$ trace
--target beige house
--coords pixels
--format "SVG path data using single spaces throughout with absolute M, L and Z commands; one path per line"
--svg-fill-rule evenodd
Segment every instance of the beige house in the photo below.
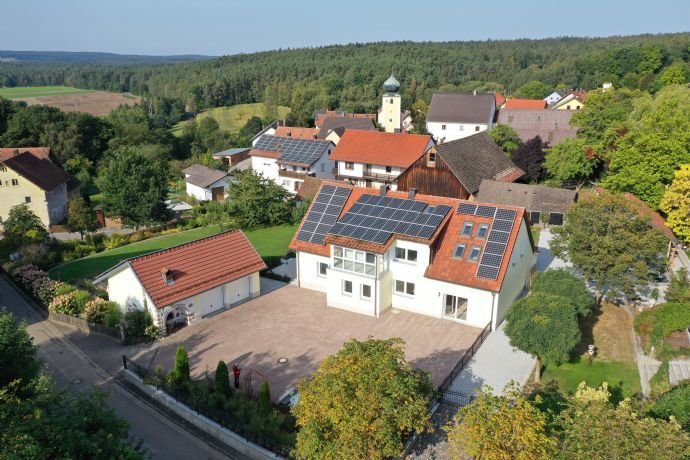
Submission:
M 41 220 L 47 227 L 61 221 L 66 217 L 68 200 L 68 184 L 73 178 L 48 159 L 48 148 L 27 148 L 25 149 L 0 149 L 0 222 L 6 220 L 12 207 L 21 204 L 26 204 Z

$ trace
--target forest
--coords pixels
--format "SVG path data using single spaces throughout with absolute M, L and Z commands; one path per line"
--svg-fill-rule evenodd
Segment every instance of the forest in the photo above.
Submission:
M 147 97 L 170 98 L 183 102 L 189 111 L 194 112 L 207 108 L 251 102 L 264 102 L 292 107 L 292 124 L 308 125 L 315 110 L 327 108 L 369 113 L 378 109 L 381 84 L 392 71 L 402 83 L 403 108 L 407 109 L 420 99 L 428 103 L 433 91 L 501 90 L 508 94 L 520 94 L 519 88 L 536 81 L 541 82 L 544 88 L 594 88 L 610 81 L 614 86 L 655 92 L 659 89 L 658 78 L 669 66 L 681 64 L 686 68 L 690 59 L 690 33 L 597 38 L 566 37 L 534 40 L 497 40 L 465 42 L 386 42 L 291 49 L 227 56 L 211 60 L 172 64 L 112 64 L 73 62 L 3 62 L 0 66 L 0 82 L 5 86 L 58 85 L 132 93 Z

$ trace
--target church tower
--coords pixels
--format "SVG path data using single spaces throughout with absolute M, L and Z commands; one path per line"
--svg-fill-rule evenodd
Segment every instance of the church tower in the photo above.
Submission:
M 396 78 L 392 75 L 383 83 L 384 93 L 382 99 L 381 111 L 378 119 L 379 125 L 384 127 L 385 131 L 390 133 L 397 132 L 401 132 L 402 125 L 401 102 L 401 97 L 398 93 L 400 88 L 400 84 Z

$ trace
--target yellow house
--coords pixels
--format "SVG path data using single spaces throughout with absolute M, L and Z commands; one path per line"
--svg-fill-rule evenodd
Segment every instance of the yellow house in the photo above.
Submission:
M 577 96 L 575 93 L 571 93 L 566 96 L 554 104 L 552 108 L 558 110 L 580 110 L 584 107 L 584 103 L 582 102 L 582 98 Z
M 44 225 L 48 226 L 58 223 L 66 217 L 68 198 L 68 181 L 72 178 L 47 158 L 47 148 L 44 155 L 32 153 L 31 149 L 1 149 L 0 154 L 0 222 L 6 220 L 12 207 L 19 204 L 25 204 L 40 218 Z

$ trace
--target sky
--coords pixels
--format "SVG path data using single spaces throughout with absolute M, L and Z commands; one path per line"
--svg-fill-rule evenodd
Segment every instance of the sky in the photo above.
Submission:
M 583 0 L 576 1 L 546 0 L 396 0 L 387 2 L 366 0 L 281 0 L 0 0 L 0 50 L 64 51 L 90 51 L 158 55 L 189 54 L 222 55 L 268 50 L 361 42 L 402 40 L 423 41 L 456 41 L 516 38 L 541 38 L 559 36 L 601 36 L 690 31 L 690 2 L 686 0 Z

